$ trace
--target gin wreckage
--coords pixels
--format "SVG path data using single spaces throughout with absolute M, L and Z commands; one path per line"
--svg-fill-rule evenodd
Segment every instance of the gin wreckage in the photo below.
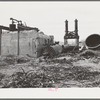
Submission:
M 49 35 L 49 36 L 40 31 L 38 28 L 34 27 L 30 27 L 25 24 L 20 20 L 14 19 L 15 18 L 10 18 L 10 19 L 12 23 L 8 26 L 10 27 L 0 25 L 0 55 L 26 55 L 32 57 L 41 57 L 39 56 L 52 57 L 57 56 L 59 54 L 68 52 L 72 51 L 71 52 L 75 51 L 76 52 L 80 50 L 83 50 L 83 48 L 88 49 L 94 49 L 92 50 L 100 49 L 100 35 L 98 34 L 93 34 L 87 37 L 85 41 L 84 46 L 80 46 L 78 30 L 78 21 L 79 20 L 75 19 L 75 30 L 73 31 L 69 31 L 68 28 L 68 22 L 66 19 L 65 24 L 65 31 L 64 40 L 64 44 L 62 45 L 59 44 L 59 41 L 54 41 L 54 37 L 53 35 Z

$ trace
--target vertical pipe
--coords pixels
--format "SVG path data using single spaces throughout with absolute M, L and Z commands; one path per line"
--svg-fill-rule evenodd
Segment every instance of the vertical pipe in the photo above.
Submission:
M 75 19 L 75 34 L 78 35 L 78 21 L 79 20 Z
M 1 54 L 1 42 L 2 36 L 1 38 L 2 33 L 2 29 L 0 29 L 0 56 Z
M 78 29 L 78 21 L 79 20 L 75 19 L 75 29 L 76 41 L 78 48 L 79 46 L 79 42 Z
M 66 19 L 65 24 L 65 36 L 68 35 L 68 21 Z
M 20 33 L 19 24 L 18 26 L 18 40 L 17 47 L 18 51 L 17 49 L 17 55 L 19 55 L 20 54 L 19 49 L 20 49 L 19 44 L 19 37 Z

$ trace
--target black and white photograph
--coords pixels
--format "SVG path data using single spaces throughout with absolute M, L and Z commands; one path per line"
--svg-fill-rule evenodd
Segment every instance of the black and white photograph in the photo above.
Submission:
M 13 2 L 14 1 L 6 2 L 0 1 L 0 58 L 0 88 L 7 88 L 5 89 L 12 88 L 48 88 L 48 91 L 56 91 L 60 88 L 100 88 L 100 12 L 100 2 L 96 2 L 92 1 L 91 2 L 81 1 L 83 2 L 75 1 L 62 1 L 64 2 L 58 1 L 40 1 L 36 2 L 36 1 L 30 2 L 26 1 L 17 2 L 19 1 Z

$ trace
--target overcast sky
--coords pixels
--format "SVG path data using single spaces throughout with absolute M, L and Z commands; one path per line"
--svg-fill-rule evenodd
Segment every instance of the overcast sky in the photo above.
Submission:
M 79 1 L 71 2 L 45 2 L 41 1 L 43 2 L 0 2 L 0 24 L 2 25 L 9 26 L 10 22 L 11 24 L 10 17 L 15 18 L 24 22 L 29 26 L 36 27 L 40 29 L 41 32 L 42 30 L 45 34 L 50 35 L 54 35 L 55 40 L 58 41 L 64 41 L 63 39 L 65 32 L 65 20 L 67 19 L 69 22 L 69 31 L 74 31 L 74 20 L 77 19 L 78 19 L 79 32 L 80 40 L 84 39 L 89 35 L 95 33 L 100 34 L 100 2 L 77 2 Z

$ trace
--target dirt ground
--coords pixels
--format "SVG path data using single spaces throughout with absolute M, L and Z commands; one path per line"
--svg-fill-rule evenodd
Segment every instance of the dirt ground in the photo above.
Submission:
M 87 50 L 89 51 L 85 51 L 76 53 L 67 53 L 61 54 L 56 57 L 52 58 L 43 58 L 45 57 L 36 58 L 22 57 L 8 56 L 4 57 L 4 56 L 0 58 L 0 87 L 3 88 L 43 88 L 53 87 L 56 88 L 67 88 L 82 87 L 80 88 L 87 87 L 100 87 L 100 51 L 96 51 L 96 52 L 90 50 L 91 51 Z

